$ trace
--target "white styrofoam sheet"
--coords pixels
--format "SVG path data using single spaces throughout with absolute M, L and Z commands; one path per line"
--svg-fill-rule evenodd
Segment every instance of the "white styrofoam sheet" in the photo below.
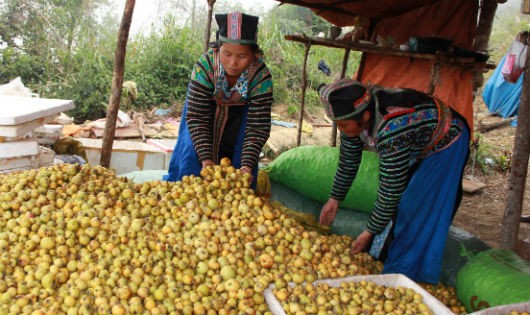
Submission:
M 28 168 L 35 168 L 40 166 L 45 165 L 53 164 L 54 160 L 55 153 L 51 149 L 40 146 L 38 155 L 31 155 L 27 156 L 19 157 L 6 158 L 0 159 L 0 171 L 4 171 L 8 170 Z
M 19 141 L 1 142 L 0 145 L 0 158 L 8 158 L 25 156 L 36 155 L 39 153 L 39 147 L 38 142 L 30 138 Z
M 35 98 L 0 95 L 0 125 L 16 125 L 63 112 L 74 108 L 74 104 L 72 100 Z
M 492 307 L 471 313 L 468 315 L 499 315 L 508 314 L 512 311 L 516 311 L 520 313 L 525 312 L 530 312 L 530 301 L 526 302 L 504 305 Z
M 401 274 L 384 274 L 382 275 L 368 275 L 354 276 L 332 279 L 322 279 L 314 281 L 313 284 L 322 283 L 326 283 L 332 287 L 339 287 L 342 282 L 358 282 L 363 280 L 370 281 L 378 285 L 383 285 L 392 287 L 396 287 L 400 286 L 414 289 L 418 293 L 422 296 L 425 304 L 432 310 L 435 315 L 455 315 L 450 309 L 420 286 L 409 278 Z M 264 295 L 269 308 L 273 315 L 286 315 L 279 301 L 277 300 L 272 291 L 274 284 L 272 284 L 264 291 Z
M 13 139 L 19 138 L 31 132 L 35 131 L 38 127 L 42 126 L 47 123 L 52 122 L 55 118 L 59 116 L 59 114 L 56 114 L 44 117 L 43 117 L 23 123 L 16 125 L 0 125 L 0 137 L 12 138 Z

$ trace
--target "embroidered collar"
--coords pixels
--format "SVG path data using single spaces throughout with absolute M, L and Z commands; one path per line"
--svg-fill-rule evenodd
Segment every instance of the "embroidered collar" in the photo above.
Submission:
M 215 94 L 222 92 L 224 99 L 228 99 L 232 96 L 234 92 L 238 92 L 244 99 L 247 99 L 248 91 L 248 73 L 249 73 L 248 69 L 244 70 L 239 77 L 234 85 L 230 88 L 226 77 L 226 73 L 221 63 L 219 66 L 220 70 L 220 73 L 216 83 Z

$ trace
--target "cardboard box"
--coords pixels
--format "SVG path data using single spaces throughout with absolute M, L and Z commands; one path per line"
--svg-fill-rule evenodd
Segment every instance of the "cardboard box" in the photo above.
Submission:
M 322 279 L 314 281 L 313 284 L 322 283 L 326 283 L 332 287 L 339 287 L 342 282 L 359 282 L 363 280 L 370 281 L 378 285 L 383 285 L 389 287 L 397 287 L 399 286 L 413 289 L 423 297 L 423 302 L 432 310 L 435 315 L 455 315 L 450 309 L 413 281 L 407 277 L 401 274 L 385 274 L 383 275 L 352 276 L 333 279 Z M 286 315 L 279 301 L 277 300 L 272 291 L 275 285 L 271 284 L 264 292 L 265 298 L 271 312 L 275 315 Z
M 470 315 L 501 315 L 508 314 L 512 311 L 518 311 L 519 313 L 526 312 L 530 312 L 530 301 L 528 302 L 524 302 L 520 303 L 512 304 L 497 306 L 474 312 L 469 314 Z

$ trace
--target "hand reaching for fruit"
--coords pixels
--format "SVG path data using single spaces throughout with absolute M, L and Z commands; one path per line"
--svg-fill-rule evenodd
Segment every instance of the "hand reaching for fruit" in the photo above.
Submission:
M 329 199 L 326 203 L 322 208 L 320 218 L 320 222 L 322 225 L 326 225 L 328 226 L 332 224 L 335 218 L 338 211 L 339 203 L 339 201 L 335 199 L 331 198 L 329 198 Z
M 241 168 L 241 172 L 244 174 L 248 174 L 248 179 L 249 185 L 252 184 L 253 180 L 252 169 L 250 167 L 246 166 L 242 166 Z
M 367 231 L 363 231 L 357 238 L 353 243 L 350 252 L 353 255 L 359 253 L 365 249 L 368 245 L 372 239 L 373 235 L 373 234 Z

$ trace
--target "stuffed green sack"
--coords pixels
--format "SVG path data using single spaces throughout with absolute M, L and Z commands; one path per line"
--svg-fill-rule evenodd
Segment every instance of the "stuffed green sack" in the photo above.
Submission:
M 456 287 L 458 298 L 464 305 L 469 312 L 472 312 L 491 307 L 496 306 L 530 301 L 530 262 L 520 257 L 513 251 L 501 249 L 490 249 L 479 253 L 472 258 L 458 272 L 456 280 Z
M 271 179 L 297 191 L 305 197 L 324 203 L 328 200 L 335 173 L 337 168 L 339 156 L 339 148 L 326 146 L 301 146 L 282 153 L 265 168 L 268 172 Z M 363 151 L 362 160 L 358 173 L 345 199 L 340 204 L 341 208 L 353 209 L 368 213 L 372 211 L 373 205 L 376 199 L 379 180 L 379 161 L 376 153 L 368 151 Z

